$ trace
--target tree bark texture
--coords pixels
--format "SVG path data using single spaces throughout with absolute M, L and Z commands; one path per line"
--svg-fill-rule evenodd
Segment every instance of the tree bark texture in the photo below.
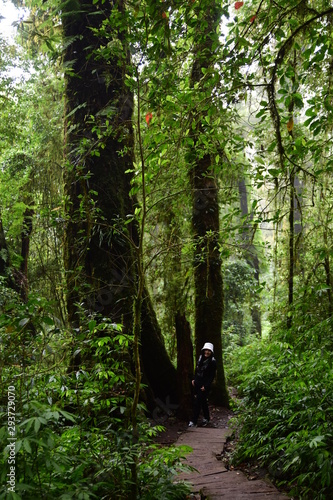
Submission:
M 133 316 L 133 300 L 137 283 L 137 263 L 133 247 L 138 244 L 138 228 L 136 223 L 127 223 L 133 213 L 135 201 L 130 197 L 131 175 L 125 172 L 133 168 L 134 152 L 134 138 L 132 126 L 133 94 L 125 84 L 125 75 L 130 63 L 126 42 L 126 26 L 120 22 L 124 8 L 124 1 L 94 5 L 90 2 L 78 1 L 75 6 L 67 4 L 69 9 L 62 14 L 66 47 L 64 58 L 66 73 L 66 128 L 65 132 L 67 165 L 65 183 L 67 222 L 65 242 L 65 265 L 67 276 L 67 302 L 69 322 L 74 326 L 78 324 L 78 310 L 76 304 L 83 304 L 85 311 L 100 313 L 114 322 L 122 324 L 126 332 L 132 332 Z M 170 387 L 176 386 L 176 372 L 166 353 L 153 312 L 147 305 L 148 298 L 144 302 L 142 314 L 142 354 L 148 379 L 158 394 L 168 392 L 162 381 L 168 372 Z M 145 354 L 146 349 L 153 352 L 153 358 Z M 111 18 L 118 19 L 117 25 L 112 25 Z
M 200 116 L 197 120 L 193 135 L 194 145 L 189 155 L 191 163 L 190 179 L 193 196 L 192 222 L 195 248 L 194 253 L 195 313 L 195 341 L 196 357 L 197 359 L 203 346 L 206 341 L 212 342 L 215 347 L 215 355 L 218 367 L 216 381 L 212 388 L 212 398 L 216 404 L 228 406 L 229 401 L 223 365 L 222 346 L 223 290 L 223 286 L 219 248 L 219 218 L 218 185 L 213 172 L 210 154 L 199 150 L 197 147 L 201 134 L 206 134 Z M 217 36 L 216 29 L 221 17 L 221 7 L 219 2 L 211 2 L 205 9 L 204 19 L 206 27 L 197 41 L 191 77 L 191 87 L 200 83 L 203 75 L 202 69 L 213 67 L 214 61 L 213 43 Z
M 141 357 L 144 370 L 144 374 L 147 378 L 154 395 L 164 400 L 168 396 L 171 402 L 175 404 L 178 400 L 177 383 L 177 377 L 176 370 L 172 364 L 165 348 L 164 341 L 149 294 L 145 291 L 142 305 L 141 318 L 142 331 L 141 340 Z
M 124 84 L 124 73 L 128 62 L 126 57 L 119 58 L 110 52 L 110 60 L 101 57 L 96 51 L 102 43 L 107 44 L 107 40 L 96 36 L 92 30 L 101 27 L 103 21 L 107 20 L 113 10 L 110 3 L 101 11 L 90 2 L 78 2 L 77 12 L 64 13 L 63 22 L 67 46 L 64 61 L 71 69 L 67 69 L 66 88 L 66 112 L 67 116 L 66 139 L 68 165 L 65 182 L 68 219 L 65 246 L 65 261 L 68 279 L 68 309 L 70 322 L 75 320 L 75 303 L 82 298 L 82 285 L 85 286 L 85 304 L 88 309 L 109 316 L 116 322 L 131 322 L 131 299 L 135 276 L 131 240 L 136 241 L 133 225 L 124 226 L 126 216 L 133 213 L 132 201 L 129 195 L 131 177 L 124 172 L 133 164 L 133 136 L 131 120 L 133 97 Z M 123 110 L 126 102 L 126 115 Z

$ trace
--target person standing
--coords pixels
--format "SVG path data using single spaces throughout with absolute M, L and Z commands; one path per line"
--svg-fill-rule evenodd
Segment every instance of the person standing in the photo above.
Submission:
M 214 347 L 212 343 L 206 342 L 203 347 L 195 370 L 194 380 L 193 378 L 192 383 L 194 392 L 193 411 L 193 416 L 188 425 L 189 427 L 193 427 L 197 425 L 198 419 L 202 409 L 203 414 L 202 426 L 205 426 L 210 422 L 210 417 L 207 397 L 216 373 L 216 361 L 213 355 L 214 353 Z

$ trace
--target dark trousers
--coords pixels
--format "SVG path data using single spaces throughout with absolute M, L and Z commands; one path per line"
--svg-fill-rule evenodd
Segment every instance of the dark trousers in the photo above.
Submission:
M 199 388 L 195 388 L 194 392 L 193 411 L 193 418 L 192 420 L 194 424 L 197 424 L 201 409 L 203 411 L 203 415 L 205 419 L 210 420 L 209 410 L 208 406 L 207 397 L 208 395 L 206 391 L 201 391 L 201 389 Z

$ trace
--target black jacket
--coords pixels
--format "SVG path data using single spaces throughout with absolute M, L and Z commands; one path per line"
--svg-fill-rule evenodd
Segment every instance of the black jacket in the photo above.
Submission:
M 205 388 L 205 392 L 209 392 L 210 388 L 215 376 L 216 372 L 216 361 L 214 357 L 210 356 L 209 358 L 205 358 L 204 355 L 200 355 L 195 371 L 194 384 L 197 389 L 200 389 L 203 385 Z

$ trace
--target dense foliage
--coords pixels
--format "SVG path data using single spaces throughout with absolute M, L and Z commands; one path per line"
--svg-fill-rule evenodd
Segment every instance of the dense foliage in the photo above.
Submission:
M 131 488 L 131 469 L 134 459 L 139 458 L 138 477 L 139 497 L 144 499 L 183 498 L 189 488 L 183 483 L 173 483 L 174 475 L 184 468 L 180 460 L 188 450 L 184 447 L 163 449 L 154 444 L 153 438 L 161 429 L 159 425 L 151 426 L 143 416 L 139 424 L 139 442 L 133 442 L 130 414 L 134 381 L 130 370 L 128 353 L 131 348 L 132 339 L 122 333 L 119 327 L 102 318 L 90 319 L 85 330 L 77 333 L 82 339 L 82 355 L 89 351 L 89 361 L 76 373 L 66 373 L 66 361 L 70 353 L 71 335 L 56 326 L 47 304 L 38 298 L 30 299 L 23 307 L 15 303 L 15 296 L 8 303 L 3 305 L 1 320 L 1 365 L 7 368 L 2 372 L 1 387 L 1 418 L 0 441 L 3 452 L 0 457 L 1 471 L 1 498 L 12 499 L 54 498 L 71 499 L 110 498 L 121 499 L 126 498 Z M 14 443 L 16 454 L 16 487 L 14 493 L 9 489 L 8 464 L 11 456 L 9 444 Z M 8 415 L 16 415 L 16 440 L 11 440 L 11 427 Z
M 246 346 L 231 350 L 227 356 L 230 380 L 238 389 L 239 402 L 236 406 L 238 415 L 236 428 L 240 433 L 239 437 L 240 441 L 233 458 L 234 463 L 255 460 L 262 466 L 267 468 L 278 484 L 282 485 L 298 498 L 330 498 L 333 469 L 332 457 L 333 451 L 332 426 L 332 386 L 333 382 L 332 359 L 332 319 L 322 322 L 304 333 L 302 339 L 293 345 L 283 340 L 283 331 L 273 339 L 263 342 L 253 341 Z

